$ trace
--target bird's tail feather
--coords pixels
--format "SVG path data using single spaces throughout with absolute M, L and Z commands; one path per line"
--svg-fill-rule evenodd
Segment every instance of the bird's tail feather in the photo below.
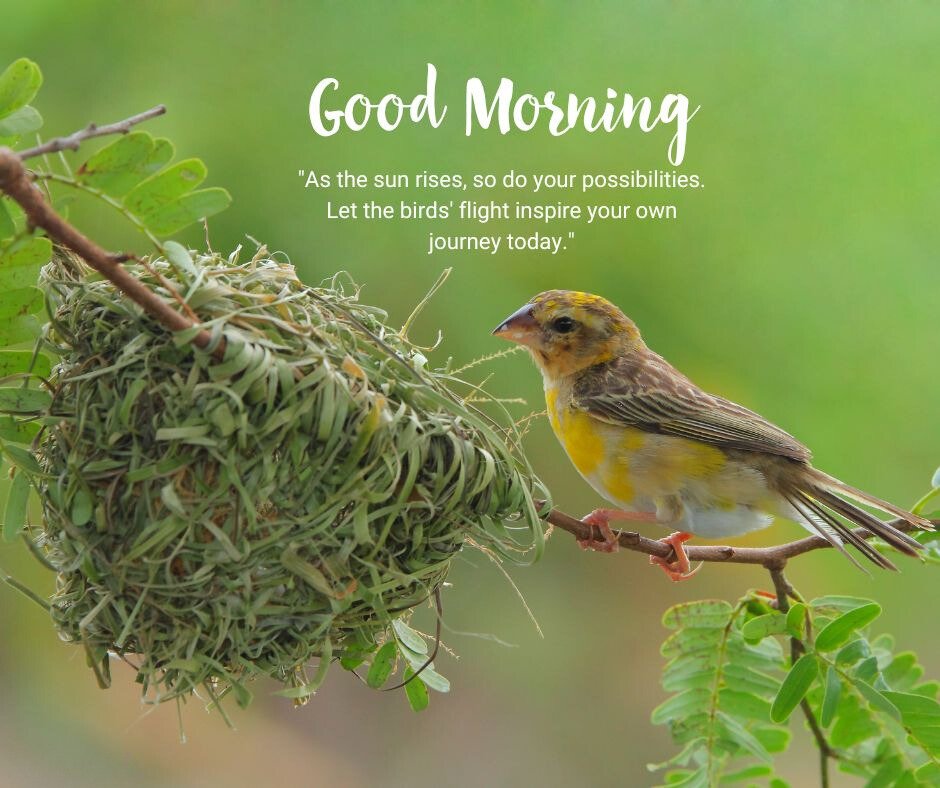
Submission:
M 790 505 L 824 538 L 847 555 L 842 543 L 853 545 L 865 557 L 880 567 L 895 570 L 896 566 L 850 526 L 858 526 L 877 536 L 899 551 L 908 555 L 916 556 L 923 546 L 910 536 L 889 523 L 883 521 L 854 503 L 859 502 L 895 516 L 912 527 L 923 530 L 933 530 L 934 526 L 930 521 L 847 485 L 836 479 L 814 469 L 810 482 L 804 479 L 787 484 L 783 492 Z
M 936 530 L 933 524 L 930 520 L 910 512 L 849 485 L 814 468 L 813 470 L 815 477 L 824 488 L 832 492 L 838 493 L 857 502 L 862 503 L 903 520 L 915 528 L 930 531 Z

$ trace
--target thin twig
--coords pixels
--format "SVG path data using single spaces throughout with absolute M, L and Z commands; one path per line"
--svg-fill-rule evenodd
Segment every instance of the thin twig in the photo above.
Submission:
M 22 151 L 17 154 L 21 160 L 25 160 L 49 153 L 53 153 L 65 150 L 76 150 L 86 140 L 97 137 L 115 134 L 126 134 L 135 125 L 164 114 L 166 110 L 165 105 L 158 105 L 146 111 L 117 122 L 101 126 L 91 123 L 85 128 L 67 136 L 55 138 L 36 146 Z
M 761 548 L 714 545 L 685 546 L 685 551 L 692 562 L 696 561 L 758 565 L 770 569 L 783 567 L 789 559 L 813 551 L 833 547 L 828 541 L 818 536 L 810 536 L 802 539 L 779 545 Z M 672 547 L 659 541 L 648 538 L 631 531 L 619 531 L 618 541 L 621 547 L 632 551 L 669 559 L 673 552 Z M 603 536 L 595 526 L 589 525 L 554 508 L 543 518 L 549 523 L 572 534 L 578 539 L 603 541 Z M 896 520 L 889 523 L 894 527 L 904 531 L 916 530 L 903 520 Z M 864 529 L 856 529 L 855 533 L 863 539 L 873 538 L 873 534 Z M 940 524 L 940 520 L 933 523 Z

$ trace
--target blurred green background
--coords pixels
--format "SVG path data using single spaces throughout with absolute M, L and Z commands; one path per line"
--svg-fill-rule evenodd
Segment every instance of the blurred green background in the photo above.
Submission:
M 0 10 L 0 62 L 25 55 L 39 61 L 47 81 L 37 101 L 50 135 L 121 118 L 162 101 L 170 113 L 147 126 L 208 163 L 211 184 L 230 188 L 235 205 L 210 223 L 213 246 L 228 250 L 250 235 L 288 253 L 308 282 L 346 268 L 366 286 L 362 297 L 403 320 L 444 266 L 456 269 L 423 317 L 415 336 L 446 332 L 443 352 L 464 360 L 501 348 L 488 331 L 540 289 L 558 287 L 597 291 L 621 305 L 642 327 L 648 343 L 699 383 L 755 408 L 811 445 L 821 468 L 869 491 L 908 506 L 923 493 L 940 458 L 940 330 L 938 87 L 940 6 L 926 3 L 500 3 L 139 3 L 6 0 Z M 182 715 L 190 744 L 179 745 L 175 710 L 141 708 L 131 672 L 117 667 L 114 689 L 99 692 L 79 650 L 59 643 L 38 608 L 0 587 L 0 784 L 13 786 L 484 785 L 650 785 L 645 765 L 674 753 L 667 730 L 649 726 L 649 711 L 665 697 L 658 686 L 661 613 L 677 601 L 713 596 L 732 599 L 769 581 L 757 568 L 707 566 L 693 582 L 674 586 L 637 556 L 582 553 L 565 534 L 557 534 L 541 564 L 512 573 L 545 632 L 541 639 L 508 584 L 480 554 L 467 554 L 447 595 L 447 644 L 460 655 L 441 664 L 455 689 L 415 716 L 399 693 L 376 693 L 337 669 L 313 703 L 298 711 L 259 688 L 259 700 L 230 731 L 193 701 Z M 463 88 L 476 75 L 492 88 L 505 74 L 522 90 L 601 95 L 607 86 L 645 96 L 682 91 L 703 108 L 691 124 L 683 172 L 700 172 L 704 190 L 646 195 L 679 205 L 678 221 L 573 226 L 577 235 L 563 254 L 426 256 L 426 221 L 342 224 L 324 219 L 325 195 L 303 189 L 296 170 L 380 172 L 615 172 L 664 166 L 669 133 L 463 135 Z M 819 553 L 793 562 L 790 578 L 804 594 L 839 593 L 875 596 L 886 608 L 879 625 L 919 652 L 932 677 L 940 677 L 940 639 L 933 611 L 937 572 L 903 559 L 903 574 L 866 576 L 832 553 Z M 423 90 L 427 61 L 439 67 L 439 100 L 452 106 L 446 124 L 316 138 L 307 121 L 308 93 L 324 75 L 372 96 Z M 578 515 L 598 505 L 540 419 L 528 436 L 528 450 L 562 508 Z M 513 356 L 493 364 L 494 387 L 540 408 L 540 379 L 525 357 Z M 108 214 L 75 213 L 88 233 L 115 248 L 144 245 Z M 51 588 L 50 578 L 16 545 L 1 545 L 0 566 L 34 587 Z M 802 729 L 782 771 L 796 785 L 811 784 L 816 766 Z M 747 540 L 766 545 L 800 535 L 798 527 L 781 523 Z M 597 202 L 637 200 L 627 192 L 595 196 Z M 513 645 L 467 636 L 487 632 Z

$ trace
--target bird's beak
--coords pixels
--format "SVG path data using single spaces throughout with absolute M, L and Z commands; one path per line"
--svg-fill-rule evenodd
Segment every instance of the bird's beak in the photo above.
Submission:
M 537 334 L 538 324 L 533 315 L 533 304 L 526 304 L 501 323 L 492 333 L 497 336 L 510 341 L 528 345 L 532 344 Z

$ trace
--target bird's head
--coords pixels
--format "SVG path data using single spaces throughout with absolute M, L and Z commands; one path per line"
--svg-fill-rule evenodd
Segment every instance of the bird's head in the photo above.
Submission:
M 505 320 L 493 331 L 494 335 L 526 346 L 547 378 L 552 379 L 575 373 L 588 367 L 603 363 L 644 346 L 636 325 L 616 306 L 602 297 L 577 291 L 551 290 L 539 294 Z

